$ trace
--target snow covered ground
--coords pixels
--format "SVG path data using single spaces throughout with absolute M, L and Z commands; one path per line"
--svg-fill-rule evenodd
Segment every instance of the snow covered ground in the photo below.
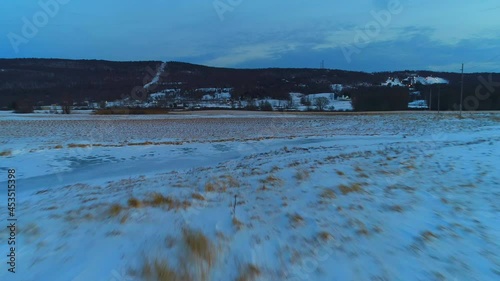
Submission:
M 405 113 L 327 115 L 295 114 L 207 114 L 203 112 L 191 115 L 146 116 L 28 115 L 0 114 L 0 170 L 4 176 L 0 181 L 0 186 L 6 186 L 7 169 L 16 168 L 18 228 L 16 250 L 16 274 L 6 270 L 8 230 L 3 226 L 0 231 L 1 280 L 115 280 L 482 280 L 499 280 L 500 274 L 499 173 L 500 113 L 465 113 L 461 120 L 455 114 Z M 7 212 L 0 212 L 0 221 L 6 223 Z

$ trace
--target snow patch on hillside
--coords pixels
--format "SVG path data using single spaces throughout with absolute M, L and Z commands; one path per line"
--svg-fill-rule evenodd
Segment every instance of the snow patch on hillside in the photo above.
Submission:
M 146 89 L 155 84 L 158 83 L 159 80 L 161 75 L 164 71 L 166 66 L 166 62 L 162 63 L 157 72 L 155 77 L 153 77 L 152 81 L 149 83 L 145 85 L 144 84 L 144 89 Z

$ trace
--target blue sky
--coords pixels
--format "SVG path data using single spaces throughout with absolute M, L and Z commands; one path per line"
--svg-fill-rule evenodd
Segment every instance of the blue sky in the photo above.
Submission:
M 500 72 L 500 2 L 496 0 L 354 0 L 348 1 L 330 0 L 122 0 L 3 0 L 0 4 L 0 58 L 30 57 L 121 60 L 172 60 L 226 67 L 299 67 L 318 68 L 324 59 L 326 68 L 368 71 L 401 70 L 405 69 L 447 71 L 458 72 L 462 61 L 466 64 L 466 72 Z

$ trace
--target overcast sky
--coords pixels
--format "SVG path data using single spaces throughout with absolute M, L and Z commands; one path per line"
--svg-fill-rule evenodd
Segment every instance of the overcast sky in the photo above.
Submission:
M 124 60 L 172 60 L 226 67 L 297 67 L 318 68 L 323 60 L 326 68 L 368 71 L 401 70 L 429 70 L 458 72 L 463 61 L 467 72 L 500 72 L 500 0 L 349 0 L 141 0 L 2 0 L 0 4 L 0 58 L 33 57 L 52 58 Z

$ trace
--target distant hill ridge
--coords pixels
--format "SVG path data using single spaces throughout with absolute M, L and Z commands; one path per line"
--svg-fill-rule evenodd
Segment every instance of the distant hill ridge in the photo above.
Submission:
M 455 93 L 460 85 L 461 75 L 457 73 L 422 71 L 401 71 L 372 73 L 331 69 L 286 68 L 240 69 L 213 67 L 173 61 L 164 64 L 160 61 L 146 61 L 122 62 L 95 60 L 37 59 L 0 59 L 0 108 L 6 108 L 16 101 L 26 99 L 39 104 L 50 104 L 67 102 L 78 103 L 89 101 L 99 102 L 126 98 L 147 98 L 150 94 L 175 89 L 187 96 L 194 98 L 202 98 L 196 89 L 205 88 L 231 88 L 233 97 L 244 98 L 262 98 L 287 99 L 291 92 L 310 94 L 331 92 L 333 83 L 355 87 L 369 87 L 390 84 L 387 77 L 396 77 L 401 81 L 413 75 L 421 77 L 436 77 L 450 82 L 443 90 Z M 466 74 L 464 82 L 465 95 L 473 95 L 475 90 L 480 83 L 479 76 L 487 77 L 487 74 Z M 497 96 L 492 95 L 490 104 L 499 104 Z M 499 75 L 495 73 L 493 81 L 500 81 Z

